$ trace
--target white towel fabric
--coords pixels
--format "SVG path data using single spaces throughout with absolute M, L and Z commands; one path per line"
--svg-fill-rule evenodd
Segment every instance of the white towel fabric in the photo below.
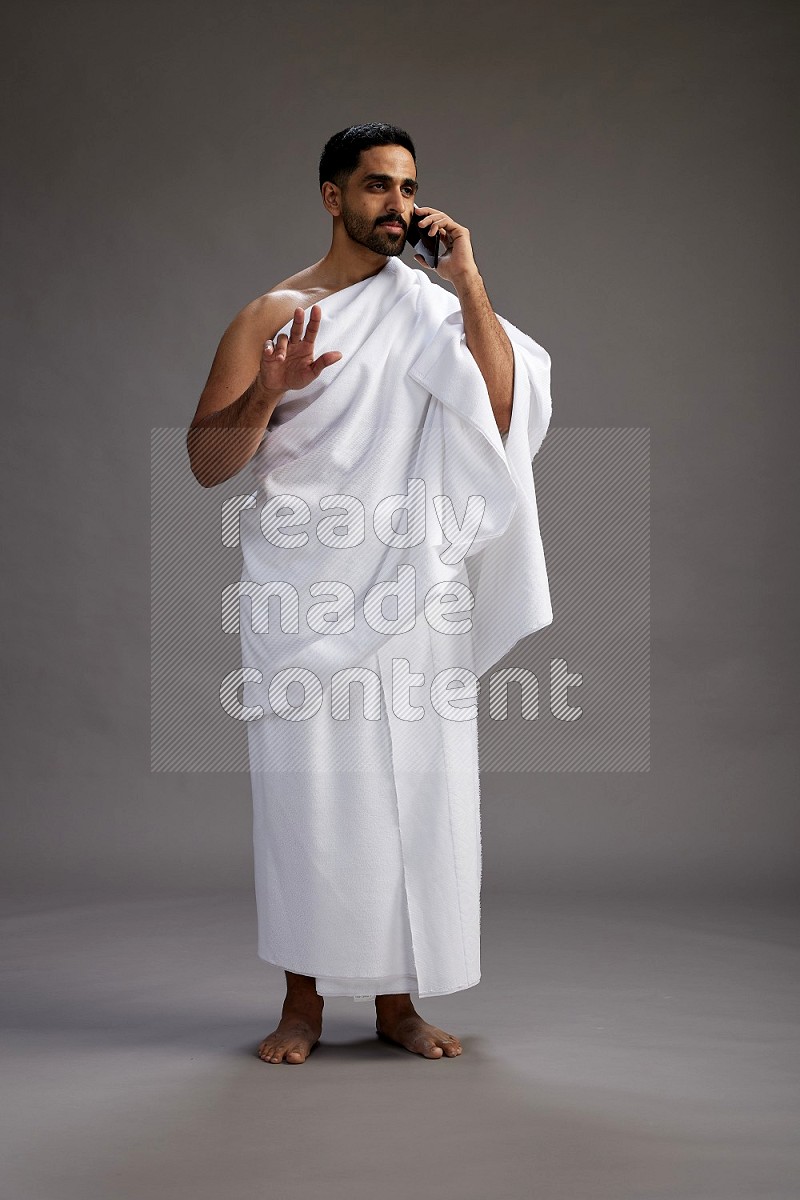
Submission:
M 481 847 L 475 677 L 485 674 L 519 640 L 553 620 L 531 465 L 551 421 L 550 358 L 545 349 L 498 314 L 514 351 L 513 413 L 509 432 L 500 437 L 482 374 L 468 347 L 458 297 L 393 256 L 377 274 L 325 297 L 315 354 L 334 349 L 344 355 L 308 387 L 285 394 L 247 471 L 253 484 L 239 517 L 243 562 L 238 609 L 254 810 L 255 874 L 259 957 L 285 969 L 315 977 L 320 995 L 364 997 L 413 990 L 421 997 L 456 992 L 479 982 Z M 266 584 L 282 598 L 266 599 L 257 586 Z M 333 677 L 349 668 L 349 687 Z

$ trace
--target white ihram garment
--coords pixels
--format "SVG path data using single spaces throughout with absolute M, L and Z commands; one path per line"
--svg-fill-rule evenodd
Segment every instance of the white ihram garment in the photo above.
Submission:
M 240 518 L 243 564 L 239 618 L 254 812 L 254 844 L 259 956 L 285 969 L 315 977 L 320 995 L 365 997 L 413 990 L 421 997 L 467 989 L 480 979 L 481 838 L 475 681 L 522 638 L 553 621 L 531 464 L 551 421 L 550 357 L 533 339 L 499 316 L 514 351 L 513 413 L 509 432 L 500 437 L 482 374 L 467 346 L 458 297 L 393 256 L 377 274 L 324 298 L 315 354 L 335 349 L 344 355 L 309 385 L 284 395 L 248 468 L 252 489 Z M 413 672 L 412 687 L 393 679 L 393 661 Z M 341 689 L 332 677 L 348 668 L 360 684 Z M 282 598 L 266 602 L 252 585 L 271 583 Z M 382 605 L 371 587 L 389 582 L 395 589 Z M 479 520 L 471 526 L 464 520 L 470 498 Z M 467 528 L 460 550 L 454 520 Z

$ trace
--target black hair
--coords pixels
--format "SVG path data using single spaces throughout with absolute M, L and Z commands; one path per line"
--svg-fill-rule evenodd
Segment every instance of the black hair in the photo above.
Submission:
M 319 161 L 319 185 L 321 191 L 324 182 L 329 181 L 343 189 L 352 174 L 358 167 L 361 151 L 377 145 L 401 145 L 410 152 L 416 164 L 415 148 L 409 134 L 399 127 L 384 123 L 370 123 L 351 126 L 333 135 L 326 143 Z

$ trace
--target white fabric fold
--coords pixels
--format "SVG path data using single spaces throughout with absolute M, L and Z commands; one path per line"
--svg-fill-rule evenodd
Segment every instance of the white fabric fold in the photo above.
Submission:
M 482 374 L 466 342 L 459 297 L 392 257 L 378 273 L 324 299 L 315 353 L 338 349 L 343 357 L 306 388 L 285 394 L 247 471 L 248 491 L 240 522 L 243 563 L 238 611 L 252 778 L 259 955 L 287 969 L 315 976 L 322 995 L 375 995 L 414 982 L 420 997 L 472 987 L 479 980 L 480 817 L 476 719 L 456 712 L 476 699 L 467 677 L 483 675 L 519 641 L 553 620 L 531 465 L 551 419 L 550 358 L 541 346 L 498 314 L 514 352 L 513 410 L 509 431 L 500 436 Z M 285 628 L 279 624 L 278 600 L 258 596 L 259 584 L 275 585 L 289 601 Z M 410 688 L 393 674 L 398 659 L 426 682 Z M 342 671 L 360 672 L 361 682 L 349 688 L 340 688 Z M 463 686 L 447 709 L 453 677 Z M 391 588 L 381 604 L 373 589 L 387 583 Z M 362 686 L 370 704 L 361 711 Z

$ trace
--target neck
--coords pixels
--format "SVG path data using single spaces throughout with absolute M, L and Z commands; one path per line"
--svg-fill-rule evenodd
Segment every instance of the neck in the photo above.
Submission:
M 322 285 L 333 290 L 344 288 L 378 274 L 386 265 L 391 255 L 380 254 L 348 237 L 340 223 L 334 222 L 331 242 L 328 252 L 315 266 L 314 270 Z

